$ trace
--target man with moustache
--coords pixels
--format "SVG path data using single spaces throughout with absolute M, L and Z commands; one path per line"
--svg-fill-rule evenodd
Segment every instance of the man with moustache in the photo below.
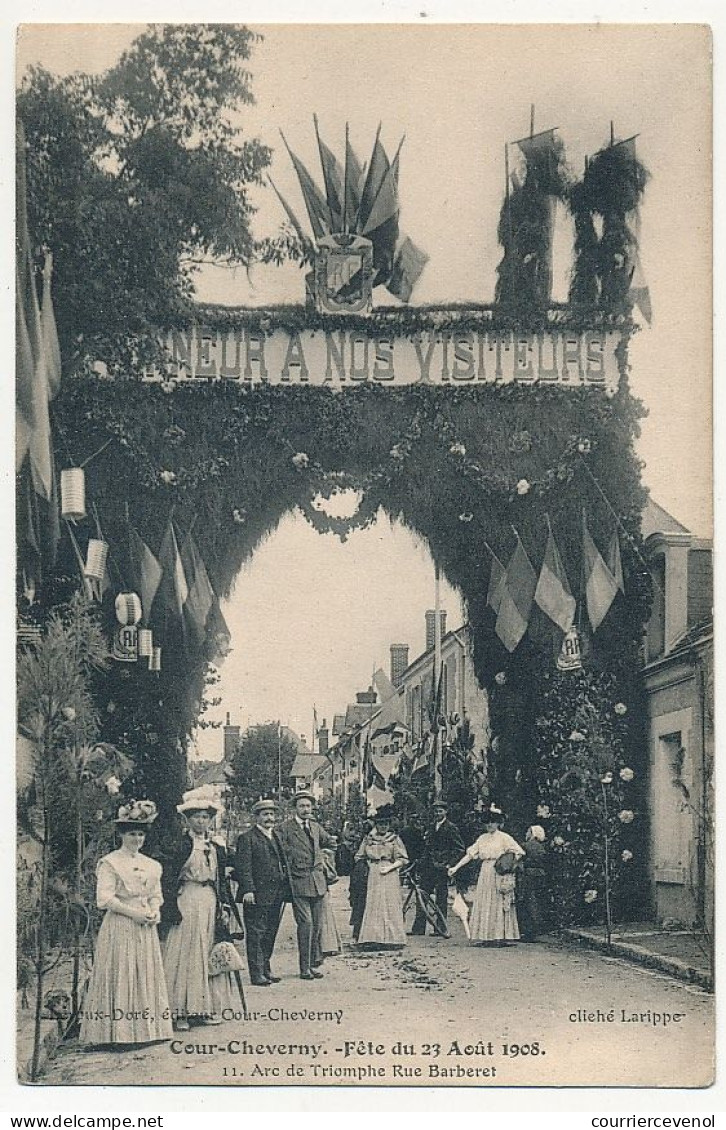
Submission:
M 286 874 L 290 884 L 293 912 L 296 920 L 300 975 L 301 979 L 309 981 L 323 976 L 319 969 L 323 959 L 321 948 L 322 902 L 327 889 L 322 848 L 334 847 L 334 842 L 321 825 L 312 818 L 315 797 L 310 792 L 300 791 L 293 797 L 294 815 L 279 825 L 274 834 L 282 851 Z
M 283 858 L 273 830 L 276 822 L 277 812 L 275 800 L 260 798 L 252 808 L 256 824 L 241 834 L 237 840 L 235 867 L 238 884 L 237 901 L 242 903 L 246 930 L 247 958 L 251 985 L 267 987 L 281 980 L 271 972 L 270 963 L 281 918 L 285 891 L 285 879 Z

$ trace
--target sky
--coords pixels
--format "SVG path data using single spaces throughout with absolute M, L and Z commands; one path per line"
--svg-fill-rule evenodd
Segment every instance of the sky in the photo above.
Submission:
M 537 129 L 558 127 L 574 172 L 608 139 L 612 120 L 617 138 L 638 134 L 638 154 L 652 173 L 641 213 L 641 255 L 655 314 L 631 344 L 632 388 L 648 409 L 638 446 L 645 482 L 658 502 L 700 536 L 711 534 L 710 113 L 705 32 L 697 27 L 592 25 L 577 27 L 307 25 L 258 27 L 265 37 L 250 61 L 256 105 L 243 113 L 244 129 L 275 148 L 271 175 L 301 217 L 304 206 L 278 130 L 320 180 L 312 115 L 318 113 L 322 138 L 341 154 L 346 121 L 357 153 L 367 160 L 379 120 L 389 155 L 405 132 L 400 179 L 401 227 L 431 257 L 412 300 L 417 304 L 492 300 L 497 260 L 496 227 L 504 183 L 504 146 L 529 131 L 531 103 Z M 233 634 L 233 652 L 222 670 L 223 705 L 241 725 L 276 717 L 309 736 L 313 703 L 329 720 L 368 683 L 373 665 L 387 667 L 390 642 L 409 642 L 414 656 L 423 644 L 424 611 L 433 601 L 433 566 L 426 548 L 384 519 L 345 542 L 315 533 L 300 515 L 289 514 L 241 572 L 225 612 Z M 51 71 L 100 70 L 112 65 L 139 29 L 122 26 L 68 27 L 28 27 L 20 34 L 18 64 L 40 63 Z M 303 300 L 302 272 L 289 267 L 207 271 L 199 281 L 199 297 L 234 305 Z M 561 215 L 556 228 L 555 298 L 566 298 L 571 232 Z M 283 219 L 279 203 L 268 190 L 255 193 L 257 235 L 275 233 Z M 208 730 L 199 736 L 199 754 L 214 757 L 221 747 L 220 733 Z M 447 588 L 442 598 L 452 625 L 462 614 L 457 595 Z

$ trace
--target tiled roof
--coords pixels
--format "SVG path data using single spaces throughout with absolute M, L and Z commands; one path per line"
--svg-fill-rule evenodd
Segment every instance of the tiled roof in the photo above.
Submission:
M 294 778 L 300 778 L 311 779 L 316 770 L 327 763 L 327 758 L 320 755 L 304 754 L 297 754 L 290 771 L 290 776 Z

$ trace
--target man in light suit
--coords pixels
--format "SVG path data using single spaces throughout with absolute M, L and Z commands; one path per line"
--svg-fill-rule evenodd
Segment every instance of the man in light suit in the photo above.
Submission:
M 286 881 L 282 855 L 273 831 L 276 820 L 276 802 L 270 799 L 260 799 L 252 808 L 257 824 L 241 834 L 237 841 L 235 869 L 238 884 L 237 901 L 242 903 L 245 921 L 247 958 L 251 984 L 266 988 L 281 980 L 271 973 L 270 963 L 280 922 Z
M 322 848 L 334 847 L 334 842 L 312 815 L 315 798 L 310 792 L 300 791 L 293 798 L 294 816 L 277 827 L 274 832 L 281 850 L 291 891 L 293 911 L 297 925 L 300 977 L 305 980 L 312 980 L 323 976 L 319 969 L 323 959 L 321 950 L 322 900 L 328 888 L 324 871 Z

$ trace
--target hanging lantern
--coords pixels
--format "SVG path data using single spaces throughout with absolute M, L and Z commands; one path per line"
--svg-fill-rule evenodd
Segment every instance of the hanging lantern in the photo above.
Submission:
M 580 637 L 577 630 L 573 625 L 564 636 L 560 653 L 557 659 L 557 669 L 564 671 L 572 671 L 582 669 L 582 662 Z
M 133 625 L 126 625 L 118 628 L 114 633 L 112 651 L 112 656 L 116 661 L 128 663 L 137 661 L 137 628 Z
M 142 617 L 142 607 L 140 598 L 136 593 L 130 592 L 118 594 L 115 601 L 115 610 L 118 623 L 122 625 L 136 625 Z
M 95 538 L 91 538 L 88 543 L 87 558 L 84 572 L 87 577 L 97 580 L 102 581 L 104 577 L 109 546 L 105 541 Z
M 138 631 L 138 654 L 140 658 L 151 658 L 153 655 L 153 633 L 151 629 L 141 627 Z
M 63 518 L 73 522 L 84 519 L 86 515 L 85 504 L 85 473 L 83 469 L 74 467 L 61 470 L 61 514 Z
M 149 671 L 159 672 L 161 669 L 161 652 L 162 650 L 160 646 L 153 646 L 152 653 L 149 659 Z

